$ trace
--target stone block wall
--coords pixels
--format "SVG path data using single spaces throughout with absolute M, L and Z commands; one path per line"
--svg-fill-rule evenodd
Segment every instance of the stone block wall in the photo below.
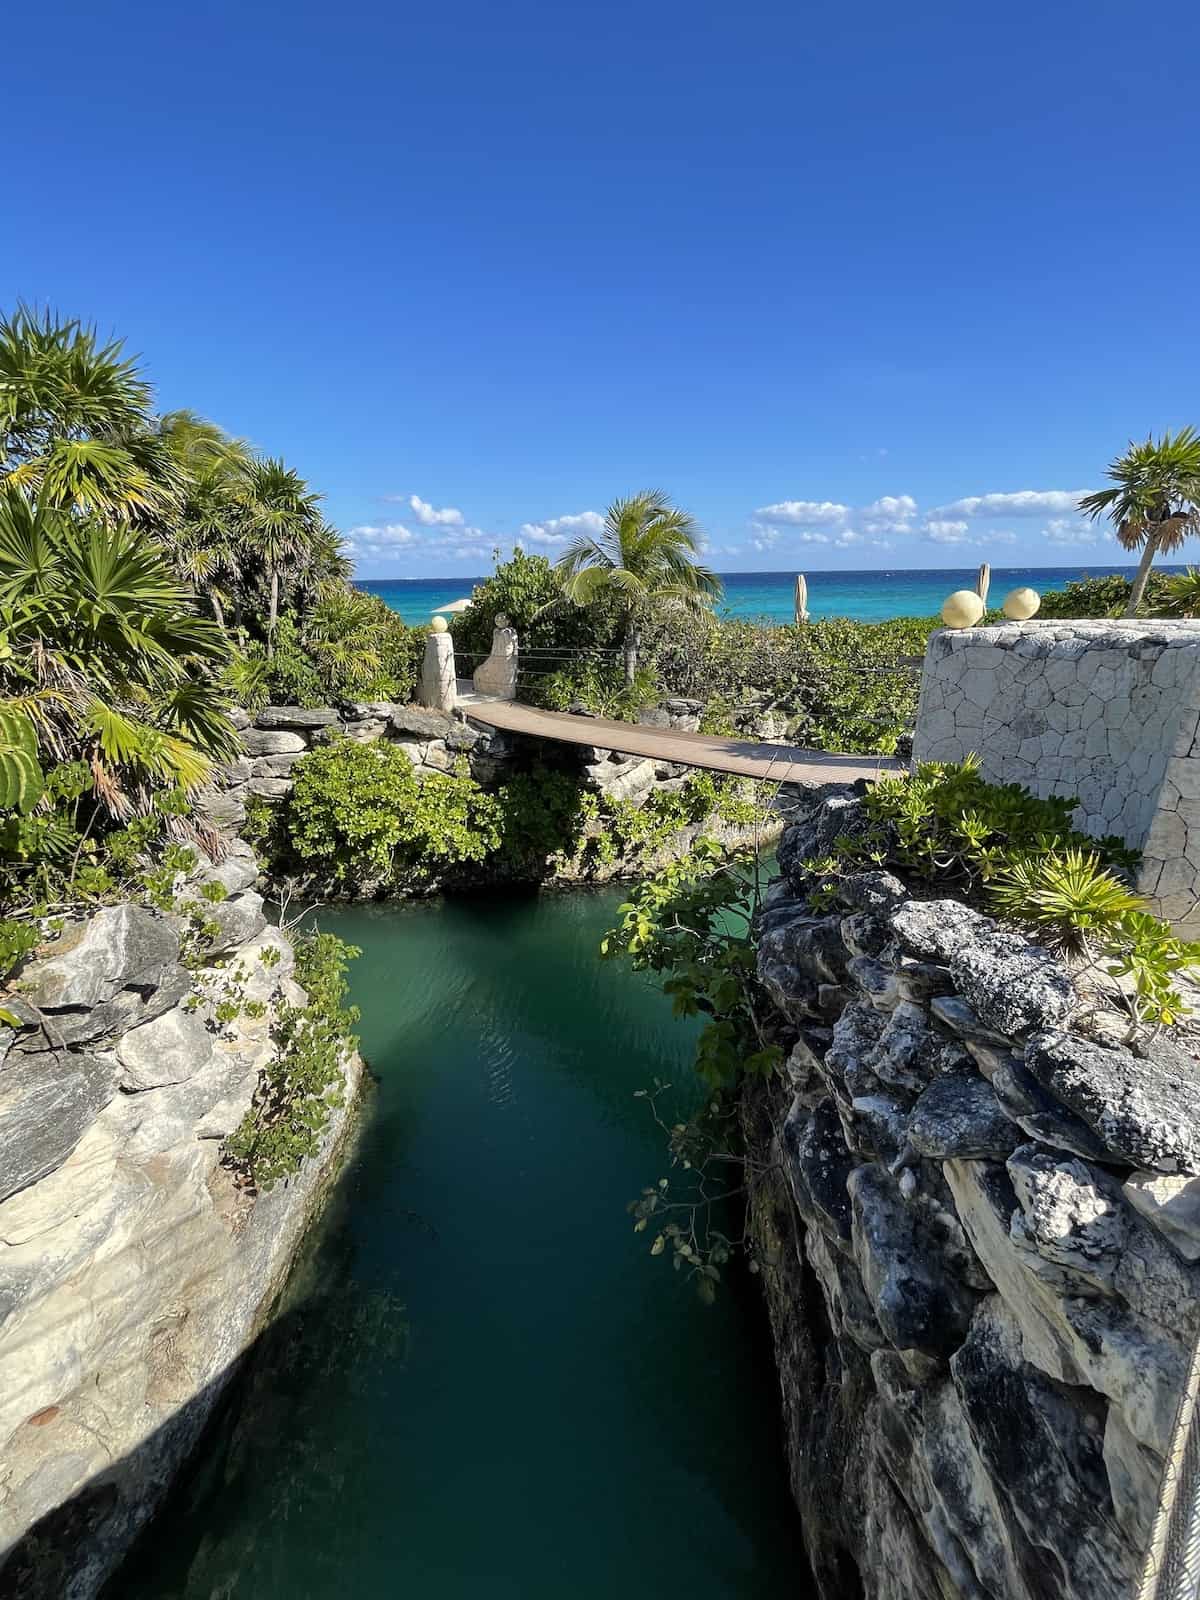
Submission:
M 1016 781 L 1041 795 L 1079 796 L 1078 826 L 1095 837 L 1116 833 L 1144 854 L 1137 887 L 1178 930 L 1196 938 L 1200 928 L 1200 624 L 1130 621 L 1032 622 L 933 634 L 927 650 L 914 752 L 916 760 L 958 760 L 973 750 L 982 758 L 984 776 L 996 782 Z
M 853 829 L 861 803 L 843 796 L 786 831 L 778 854 L 786 876 L 771 889 L 759 930 L 759 976 L 776 1006 L 787 1062 L 783 1077 L 746 1091 L 752 1229 L 774 1329 L 791 1473 L 821 1600 L 1045 1600 L 1107 1600 L 1131 1594 L 1148 1536 L 1177 1398 L 1200 1323 L 1200 1073 L 1197 1036 L 1178 1030 L 1128 1049 L 1115 1015 L 1083 1011 L 1069 974 L 1046 952 L 954 900 L 913 900 L 900 880 L 880 871 L 845 879 L 833 907 L 814 912 L 802 861 L 825 854 L 837 833 Z

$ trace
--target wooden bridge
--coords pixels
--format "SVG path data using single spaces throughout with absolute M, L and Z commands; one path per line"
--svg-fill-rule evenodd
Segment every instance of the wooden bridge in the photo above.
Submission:
M 814 786 L 852 782 L 907 770 L 904 762 L 890 757 L 833 754 L 791 746 L 624 722 L 606 718 L 552 712 L 519 703 L 464 692 L 458 696 L 458 708 L 470 721 L 499 730 L 578 745 L 587 746 L 769 782 Z

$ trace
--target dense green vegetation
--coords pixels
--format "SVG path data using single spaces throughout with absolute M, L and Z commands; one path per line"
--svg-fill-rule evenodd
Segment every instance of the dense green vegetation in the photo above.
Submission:
M 295 764 L 293 792 L 282 804 L 252 807 L 246 831 L 267 860 L 274 878 L 297 882 L 307 894 L 363 895 L 420 892 L 458 884 L 505 880 L 537 881 L 555 874 L 582 878 L 619 866 L 632 869 L 669 845 L 684 829 L 712 819 L 748 827 L 757 813 L 736 782 L 696 772 L 678 790 L 656 793 L 640 804 L 592 793 L 575 775 L 542 764 L 512 776 L 491 792 L 470 776 L 464 759 L 453 772 L 416 775 L 411 760 L 398 745 L 340 739 L 308 753 Z
M 638 667 L 631 684 L 621 646 L 623 621 L 604 586 L 585 606 L 575 605 L 564 593 L 558 571 L 544 558 L 519 552 L 477 590 L 471 607 L 451 624 L 456 646 L 468 659 L 489 649 L 494 615 L 507 615 L 521 638 L 522 666 L 518 695 L 527 702 L 562 711 L 578 704 L 603 715 L 634 719 L 638 709 L 675 695 L 710 703 L 710 725 L 736 727 L 740 715 L 776 710 L 792 739 L 815 748 L 890 753 L 915 720 L 919 673 L 899 660 L 921 654 L 937 619 L 904 619 L 870 624 L 838 619 L 775 628 L 720 618 L 704 606 L 667 601 L 645 607 L 638 623 Z
M 271 1029 L 276 1051 L 265 1069 L 253 1103 L 239 1127 L 225 1140 L 224 1156 L 252 1187 L 265 1190 L 297 1170 L 303 1160 L 316 1154 L 331 1111 L 342 1103 L 342 1067 L 346 1054 L 358 1046 L 353 1031 L 360 1017 L 356 1008 L 346 1006 L 348 962 L 361 953 L 332 934 L 314 931 L 294 936 L 296 979 L 307 993 L 307 1005 L 299 1006 L 289 1002 L 278 1005 Z
M 192 796 L 209 778 L 212 764 L 236 755 L 240 746 L 227 707 L 276 699 L 313 703 L 346 698 L 409 698 L 422 642 L 377 600 L 351 588 L 338 534 L 322 519 L 318 497 L 284 461 L 264 457 L 190 411 L 154 415 L 151 389 L 136 360 L 79 322 L 21 308 L 0 320 L 0 888 L 6 919 L 0 929 L 2 971 L 37 942 L 45 921 L 80 903 L 140 892 L 141 879 L 172 841 L 203 840 L 205 831 L 192 815 Z

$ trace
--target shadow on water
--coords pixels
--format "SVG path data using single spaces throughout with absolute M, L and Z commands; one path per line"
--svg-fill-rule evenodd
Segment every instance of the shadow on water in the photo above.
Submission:
M 672 1020 L 664 998 L 595 954 L 620 892 L 323 912 L 321 922 L 364 949 L 353 975 L 366 1055 L 380 1079 L 357 1150 L 321 1223 L 310 1236 L 279 1315 L 253 1351 L 188 1473 L 109 1593 L 147 1600 L 320 1600 L 342 1594 L 434 1600 L 654 1598 L 733 1600 L 810 1592 L 783 1468 L 773 1367 L 752 1280 L 733 1281 L 708 1310 L 631 1232 L 624 1203 L 663 1171 L 661 1139 L 633 1091 L 656 1077 L 687 1083 L 693 1029 Z

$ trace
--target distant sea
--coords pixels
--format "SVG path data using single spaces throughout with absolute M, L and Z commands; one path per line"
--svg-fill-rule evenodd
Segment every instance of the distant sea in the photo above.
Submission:
M 857 620 L 882 620 L 902 616 L 936 615 L 946 597 L 955 589 L 974 587 L 978 567 L 951 569 L 807 573 L 809 614 L 814 617 L 846 617 Z M 717 609 L 726 616 L 779 623 L 793 621 L 794 572 L 721 574 L 725 596 Z M 428 622 L 435 609 L 467 596 L 481 579 L 460 576 L 444 579 L 357 579 L 358 587 L 380 597 L 408 623 Z M 1008 589 L 1027 585 L 1041 591 L 1060 588 L 1071 579 L 1120 573 L 1131 578 L 1134 566 L 1074 566 L 1030 568 L 993 568 L 989 600 L 998 605 Z

